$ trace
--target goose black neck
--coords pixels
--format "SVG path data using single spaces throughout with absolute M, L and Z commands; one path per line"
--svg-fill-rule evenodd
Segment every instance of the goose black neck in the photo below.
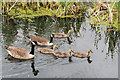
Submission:
M 53 41 L 53 37 L 50 37 L 50 43 L 54 42 Z
M 34 60 L 31 65 L 31 66 L 33 70 L 33 73 L 35 71 L 34 62 Z
M 34 47 L 36 46 L 31 43 L 31 50 L 30 54 L 34 55 Z

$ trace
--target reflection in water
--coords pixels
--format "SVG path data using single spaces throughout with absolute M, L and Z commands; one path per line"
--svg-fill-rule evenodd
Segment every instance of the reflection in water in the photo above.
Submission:
M 67 41 L 68 39 L 68 44 L 71 44 L 72 42 L 68 36 Z
M 2 33 L 4 37 L 3 38 L 6 45 L 9 45 L 14 42 L 16 36 L 18 32 L 17 31 L 17 26 L 12 22 L 10 21 L 12 20 L 8 21 L 5 17 L 5 19 L 2 25 Z M 9 22 L 11 23 L 8 23 Z
M 35 33 L 31 33 L 34 35 L 42 36 L 48 38 L 50 38 L 50 34 L 55 30 L 56 34 L 58 32 L 66 33 L 72 28 L 73 32 L 74 33 L 70 35 L 72 36 L 71 38 L 70 36 L 71 40 L 68 37 L 67 39 L 69 44 L 73 43 L 71 42 L 73 35 L 75 37 L 80 37 L 84 31 L 85 34 L 86 30 L 86 26 L 81 28 L 81 22 L 82 24 L 81 20 L 77 19 L 68 19 L 70 18 L 62 19 L 57 19 L 57 22 L 61 23 L 58 26 L 54 21 L 52 22 L 53 19 L 49 17 L 39 17 L 37 18 L 36 16 L 35 20 L 35 23 L 32 23 L 28 21 L 24 20 L 25 21 L 21 20 L 17 20 L 18 25 L 22 27 L 21 28 L 23 31 L 23 36 L 31 34 L 30 32 L 33 31 L 35 31 Z M 7 24 L 8 22 L 6 18 L 5 19 L 3 23 L 2 30 L 3 37 L 6 45 L 9 45 L 14 42 L 16 36 L 18 32 L 17 29 L 18 29 L 17 26 L 15 26 L 14 22 L 9 22 L 9 24 Z M 109 35 L 108 32 L 105 32 L 105 44 L 108 43 L 109 43 L 108 49 L 108 53 L 105 55 L 109 55 L 110 52 L 111 54 L 111 58 L 113 58 L 113 56 L 114 50 L 117 45 L 118 41 L 118 31 L 111 31 Z M 99 27 L 98 28 L 94 27 L 91 26 L 91 30 L 96 32 L 95 33 L 94 45 L 96 48 L 96 49 L 100 48 L 98 46 L 98 44 L 102 37 L 103 31 L 104 33 L 105 28 Z M 82 31 L 82 32 L 80 31 L 81 29 Z M 83 20 L 84 22 L 84 17 Z M 44 34 L 46 35 L 43 35 Z
M 35 77 L 36 76 L 37 76 L 39 72 L 39 71 L 35 69 L 34 63 L 34 59 L 32 59 L 31 65 L 32 71 Z
M 87 60 L 89 64 L 93 62 L 92 61 L 90 58 L 90 55 L 87 59 Z
M 11 64 L 12 63 L 17 63 L 22 62 L 27 60 L 23 60 L 17 59 L 13 57 L 8 54 L 8 55 L 5 59 L 9 60 Z
M 103 31 L 105 34 L 105 44 L 107 45 L 108 43 L 108 50 L 106 54 L 106 56 L 112 55 L 111 56 L 112 60 L 113 59 L 115 51 L 116 47 L 117 49 L 118 44 L 118 40 L 120 36 L 119 35 L 119 31 L 112 31 L 108 32 L 107 30 L 105 33 L 104 30 L 108 28 L 102 28 L 103 27 L 99 28 L 101 27 L 98 28 L 92 27 L 92 30 L 95 30 L 95 38 L 94 45 L 96 48 L 97 50 L 99 48 L 98 44 L 101 39 L 103 36 L 102 37 Z M 103 49 L 102 52 L 104 51 Z M 110 53 L 111 53 L 111 54 L 110 55 Z
M 29 28 L 30 26 L 28 21 L 26 19 L 24 22 L 24 25 L 21 25 L 21 27 L 23 31 L 23 35 L 25 36 L 29 33 L 30 29 Z M 21 24 L 20 22 L 19 24 Z
M 22 60 L 14 58 L 8 54 L 8 55 L 5 59 L 9 60 L 11 64 L 12 63 L 17 63 L 21 62 L 28 61 L 28 60 Z M 34 76 L 38 76 L 36 75 L 40 72 L 39 71 L 35 69 L 34 60 L 34 59 L 29 60 L 32 61 L 31 62 L 32 74 L 33 72 Z
M 118 31 L 112 31 L 109 33 L 106 32 L 106 36 L 105 34 L 106 38 L 105 36 L 106 40 L 105 38 L 106 42 L 107 44 L 108 42 L 108 53 L 107 53 L 105 54 L 109 56 L 110 54 L 109 53 L 111 53 L 111 58 L 113 59 L 114 54 L 116 47 L 117 49 L 118 44 L 118 40 L 120 36 L 119 35 Z
M 34 23 L 24 20 L 17 20 L 15 21 L 19 24 L 15 25 L 13 22 L 9 22 L 9 25 L 7 21 L 6 22 L 6 17 L 4 21 L 3 20 L 2 33 L 3 39 L 4 41 L 3 46 L 8 45 L 16 45 L 20 47 L 24 47 L 25 49 L 29 49 L 29 45 L 26 45 L 26 42 L 29 40 L 23 36 L 29 35 L 33 35 L 42 36 L 48 39 L 50 38 L 50 35 L 55 29 L 56 33 L 67 33 L 71 28 L 73 31 L 71 35 L 70 34 L 70 39 L 66 39 L 69 41 L 64 41 L 64 39 L 60 39 L 54 40 L 54 44 L 58 46 L 59 48 L 58 50 L 64 51 L 70 49 L 68 48 L 72 48 L 75 49 L 79 51 L 79 50 L 83 49 L 84 51 L 89 48 L 92 48 L 97 54 L 91 55 L 91 56 L 96 63 L 94 64 L 90 58 L 86 59 L 89 62 L 87 63 L 92 63 L 92 67 L 88 68 L 88 70 L 86 71 L 81 71 L 85 69 L 82 69 L 82 67 L 87 67 L 88 64 L 81 62 L 78 61 L 79 63 L 72 62 L 63 66 L 62 64 L 66 63 L 64 59 L 53 59 L 53 57 L 49 55 L 46 55 L 40 54 L 36 51 L 37 56 L 35 60 L 37 60 L 36 65 L 39 68 L 41 68 L 41 66 L 44 70 L 39 71 L 35 69 L 35 66 L 34 59 L 31 63 L 31 65 L 32 71 L 35 77 L 40 77 L 44 77 L 45 74 L 49 75 L 53 77 L 68 77 L 67 75 L 75 75 L 70 72 L 69 74 L 64 73 L 64 70 L 68 69 L 69 72 L 70 68 L 73 73 L 78 73 L 78 71 L 79 71 L 83 72 L 82 76 L 78 74 L 78 77 L 85 77 L 86 73 L 90 73 L 86 75 L 90 75 L 88 77 L 96 75 L 98 75 L 94 77 L 101 77 L 101 75 L 107 77 L 105 76 L 110 73 L 109 72 L 110 70 L 112 73 L 116 73 L 117 71 L 116 65 L 114 66 L 110 60 L 108 60 L 109 62 L 107 63 L 108 62 L 103 61 L 105 55 L 111 55 L 111 58 L 114 58 L 114 62 L 116 61 L 116 64 L 117 64 L 114 54 L 113 54 L 117 47 L 119 36 L 117 31 L 111 31 L 109 35 L 108 32 L 104 32 L 104 30 L 107 28 L 99 27 L 93 27 L 88 24 L 90 23 L 85 22 L 81 22 L 81 20 L 75 19 L 58 19 L 55 21 L 49 17 L 37 17 L 39 18 L 35 18 L 35 22 Z M 8 63 L 5 63 L 7 61 L 3 59 L 4 62 L 3 61 L 4 68 L 5 70 L 3 71 L 4 75 L 10 74 L 12 73 L 10 72 L 16 73 L 13 71 L 17 71 L 18 73 L 25 72 L 24 70 L 26 70 L 29 68 L 25 67 L 24 67 L 23 71 L 17 69 L 15 70 L 11 69 L 11 72 L 10 71 L 6 73 L 7 68 L 11 68 L 12 64 Z M 28 61 L 25 61 L 12 58 L 5 58 L 8 59 L 11 63 L 15 63 L 24 62 L 20 64 L 23 64 Z M 100 69 L 102 64 L 103 66 L 103 67 L 99 76 L 96 71 L 92 74 L 90 74 L 91 71 L 98 70 L 99 67 Z M 19 77 L 28 77 L 26 75 L 30 75 L 30 77 L 34 77 L 32 75 L 28 74 L 29 71 L 25 73 L 27 74 L 25 75 L 24 75 L 20 74 Z M 106 51 L 101 52 L 104 53 L 109 52 L 106 54 L 101 54 L 100 50 L 104 49 L 103 45 L 104 46 Z M 59 73 L 55 71 L 60 71 L 61 73 L 66 74 L 66 75 L 59 74 Z M 2 56 L 5 57 L 6 57 L 4 50 Z M 49 71 L 51 71 L 56 72 L 51 74 L 50 74 Z M 70 45 L 66 44 L 69 42 L 70 44 L 72 40 L 72 44 Z M 105 72 L 106 72 L 106 75 L 102 75 Z M 82 64 L 84 65 L 82 66 L 78 66 Z M 111 69 L 111 67 L 114 67 L 114 69 Z M 23 68 L 24 65 L 20 66 Z M 60 70 L 55 70 L 58 69 L 58 66 Z M 40 76 L 38 74 L 38 73 L 42 75 Z M 20 35 L 20 38 L 17 37 Z M 18 76 L 14 76 L 13 74 L 14 77 L 18 77 Z M 108 75 L 109 76 L 111 77 L 112 75 Z M 96 64 L 98 65 L 96 68 Z M 43 68 L 43 66 L 44 66 L 46 67 Z M 108 67 L 107 69 L 104 68 Z M 110 66 L 110 69 L 109 67 L 107 66 Z M 75 66 L 76 68 L 73 67 Z M 46 70 L 47 67 L 47 72 Z M 89 45 L 90 43 L 90 47 Z M 49 65 L 49 69 L 48 67 Z M 62 71 L 63 69 L 63 73 Z
M 72 31 L 73 29 L 73 34 L 70 34 L 75 37 L 79 37 L 83 34 L 80 34 L 83 32 L 85 33 L 86 31 L 86 27 L 82 26 L 84 27 L 81 28 L 81 20 L 77 19 L 68 19 L 70 18 L 62 19 L 57 19 L 57 22 L 61 23 L 58 25 L 53 21 L 52 23 L 52 18 L 48 17 L 39 17 L 37 18 L 36 16 L 35 20 L 35 23 L 31 23 L 31 22 L 24 20 L 25 21 L 21 20 L 23 21 L 19 20 L 16 20 L 19 22 L 17 22 L 20 27 L 21 25 L 21 27 L 23 31 L 23 36 L 31 34 L 30 32 L 33 31 L 35 31 L 35 33 L 31 33 L 34 35 L 34 34 L 40 36 L 47 37 L 45 38 L 50 38 L 50 34 L 55 30 L 57 30 L 54 32 L 62 32 L 66 33 L 72 28 L 73 28 Z M 9 25 L 8 23 L 7 25 L 8 21 L 5 17 L 4 23 L 3 21 L 2 31 L 3 37 L 6 45 L 9 45 L 14 42 L 16 36 L 18 32 L 17 29 L 18 29 L 17 26 L 15 26 L 14 22 L 9 22 Z M 109 35 L 108 32 L 105 32 L 105 44 L 108 43 L 109 43 L 108 49 L 108 53 L 105 55 L 109 55 L 110 52 L 111 54 L 111 58 L 113 58 L 113 56 L 114 50 L 117 45 L 118 41 L 118 32 L 116 31 L 111 31 Z M 100 27 L 96 28 L 91 26 L 91 30 L 96 32 L 95 33 L 94 45 L 96 48 L 96 49 L 100 48 L 98 46 L 98 44 L 102 37 L 101 35 L 103 34 L 103 30 L 105 30 L 105 28 Z M 72 42 L 68 37 L 67 39 L 69 44 L 73 43 Z M 82 32 L 79 30 L 81 29 L 82 31 Z M 84 17 L 83 20 L 84 22 Z M 58 27 L 55 27 L 56 26 Z M 31 29 L 32 28 L 34 29 Z M 43 35 L 44 34 L 46 35 Z M 71 38 L 72 40 L 72 37 Z

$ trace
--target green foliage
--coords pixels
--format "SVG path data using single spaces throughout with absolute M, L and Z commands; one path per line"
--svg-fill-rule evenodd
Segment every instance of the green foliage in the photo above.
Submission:
M 71 14 L 67 14 L 68 9 L 67 11 L 68 6 L 71 6 L 72 8 L 73 4 L 73 2 L 59 2 L 58 5 L 57 4 L 53 4 L 53 2 L 50 2 L 47 4 L 47 2 L 39 2 L 44 5 L 42 6 L 40 5 L 38 1 L 37 3 L 35 2 L 34 2 L 29 5 L 25 1 L 25 0 L 24 1 L 24 2 L 19 3 L 21 2 L 16 3 L 16 5 L 11 9 L 9 13 L 8 13 L 11 18 L 19 18 L 26 19 L 31 22 L 33 22 L 33 18 L 37 17 L 38 16 L 53 16 L 55 13 L 56 17 L 64 18 L 69 17 L 74 17 L 74 19 L 76 15 Z M 80 8 L 82 12 L 77 15 L 80 17 L 84 14 L 84 13 L 86 10 L 86 9 L 80 7 Z M 56 14 L 57 9 L 52 7 L 54 6 L 53 5 L 57 5 L 58 6 L 61 5 L 62 6 L 58 12 Z M 8 7 L 13 7 L 11 6 L 15 3 L 10 4 L 9 2 L 6 3 L 11 5 Z M 64 12 L 64 7 L 65 9 L 65 13 L 64 14 L 60 16 L 60 14 Z M 7 6 L 5 6 L 5 10 L 7 13 Z M 50 5 L 49 9 L 47 6 L 49 3 Z M 70 5 L 71 3 L 72 5 Z M 52 9 L 52 13 L 51 11 Z
M 113 11 L 114 9 L 114 11 L 113 17 L 112 15 L 113 20 L 112 21 L 114 22 L 110 23 L 109 22 L 109 17 L 110 13 L 109 15 L 109 9 L 108 9 L 106 14 L 102 15 L 104 14 L 101 15 L 96 15 L 96 13 L 94 11 L 95 11 L 95 9 L 97 8 L 95 8 L 92 10 L 90 7 L 90 13 L 94 13 L 95 13 L 95 15 L 95 16 L 91 14 L 93 16 L 89 18 L 89 22 L 92 24 L 96 25 L 96 27 L 102 27 L 98 25 L 102 24 L 100 25 L 104 25 L 108 26 L 109 25 L 111 27 L 115 27 L 117 31 L 119 27 L 118 26 L 118 17 L 117 13 L 114 13 L 117 12 L 118 10 L 118 5 L 116 1 L 115 5 L 114 2 L 111 2 L 111 10 L 113 5 L 114 4 Z M 94 7 L 98 6 L 96 4 L 98 3 L 94 3 Z M 98 10 L 96 10 L 96 11 L 100 11 Z M 101 26 L 104 27 L 106 26 Z M 97 16 L 97 18 L 95 17 Z M 100 22 L 98 21 L 100 20 Z M 99 8 L 98 7 L 98 9 L 99 9 Z M 113 12 L 112 11 L 112 13 L 113 13 Z M 99 17 L 99 20 L 98 19 Z M 104 21 L 104 19 L 105 19 L 105 20 Z

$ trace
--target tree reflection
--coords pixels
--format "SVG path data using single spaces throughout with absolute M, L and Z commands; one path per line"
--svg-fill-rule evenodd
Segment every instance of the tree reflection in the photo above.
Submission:
M 8 54 L 8 55 L 5 59 L 9 60 L 11 63 L 18 63 L 27 61 L 29 60 L 23 60 L 14 58 Z M 37 76 L 39 72 L 39 71 L 35 69 L 34 59 L 32 59 L 28 61 L 32 61 L 31 62 L 32 73 L 35 75 L 33 76 Z
M 105 36 L 106 36 L 105 39 L 109 46 L 108 47 L 108 51 L 107 55 L 109 55 L 110 52 L 111 54 L 111 58 L 113 58 L 114 52 L 117 47 L 118 47 L 118 43 L 119 33 L 118 31 L 111 31 L 109 35 L 108 31 Z
M 4 18 L 2 25 L 2 33 L 4 41 L 5 44 L 8 45 L 9 45 L 14 42 L 15 39 L 18 32 L 17 33 L 17 28 L 13 21 L 11 20 L 7 20 L 7 18 Z

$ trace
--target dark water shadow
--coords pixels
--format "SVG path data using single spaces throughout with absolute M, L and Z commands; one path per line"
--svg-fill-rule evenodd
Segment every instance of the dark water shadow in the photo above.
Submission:
M 11 62 L 9 63 L 18 63 L 23 62 L 28 60 L 25 60 L 17 59 L 13 57 L 8 54 L 8 56 L 4 58 L 7 59 L 9 61 Z
M 87 60 L 89 64 L 93 62 L 92 61 L 90 58 L 90 55 L 87 59 Z
M 68 36 L 67 41 L 68 39 L 68 44 L 71 44 L 72 42 Z
M 4 41 L 5 44 L 9 45 L 15 41 L 16 37 L 16 36 L 18 33 L 17 28 L 18 30 L 17 25 L 14 24 L 14 22 L 8 21 L 7 18 L 4 18 L 4 21 L 2 23 L 2 33 Z
M 33 76 L 37 76 L 39 72 L 40 71 L 35 69 L 35 65 L 34 58 L 29 60 L 22 60 L 14 58 L 8 54 L 8 55 L 5 59 L 9 60 L 11 64 L 12 63 L 18 63 L 28 61 L 32 62 L 31 63 L 32 73 L 35 75 Z
M 32 71 L 35 77 L 36 76 L 37 76 L 39 72 L 39 70 L 36 70 L 35 67 L 34 59 L 31 60 L 31 65 Z

